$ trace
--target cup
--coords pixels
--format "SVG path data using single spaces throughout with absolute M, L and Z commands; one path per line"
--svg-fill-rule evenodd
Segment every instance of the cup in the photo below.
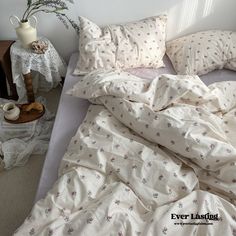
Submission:
M 18 119 L 20 114 L 20 110 L 19 107 L 17 107 L 14 103 L 10 102 L 8 103 L 7 103 L 3 105 L 1 105 L 1 107 L 4 113 L 4 117 L 9 120 L 13 120 L 13 121 Z

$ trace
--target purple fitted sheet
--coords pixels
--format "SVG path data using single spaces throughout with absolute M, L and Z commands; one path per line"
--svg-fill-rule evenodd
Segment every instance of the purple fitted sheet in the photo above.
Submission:
M 73 76 L 72 73 L 74 69 L 77 62 L 78 54 L 74 53 L 71 57 L 69 63 L 65 80 L 64 86 L 62 91 L 58 109 L 56 118 L 50 141 L 48 150 L 44 164 L 35 200 L 36 201 L 44 197 L 49 190 L 57 179 L 58 175 L 58 169 L 62 158 L 72 137 L 74 136 L 79 126 L 84 118 L 86 114 L 89 103 L 87 100 L 76 98 L 65 94 L 65 92 L 73 86 L 81 77 Z M 151 79 L 161 74 L 175 74 L 175 73 L 170 61 L 166 55 L 164 58 L 165 68 L 154 69 L 140 68 L 127 70 L 133 74 L 134 74 L 143 78 Z M 217 70 L 200 77 L 207 85 L 216 82 L 228 80 L 236 80 L 236 72 L 228 70 Z
M 68 67 L 66 76 L 63 88 L 60 99 L 56 117 L 52 133 L 42 172 L 35 199 L 37 201 L 45 196 L 49 189 L 51 188 L 58 177 L 58 169 L 62 158 L 68 146 L 71 139 L 75 134 L 80 124 L 84 118 L 86 114 L 89 104 L 87 100 L 82 99 L 73 97 L 65 94 L 81 77 L 75 76 L 72 75 L 74 69 L 77 62 L 78 54 L 72 54 Z

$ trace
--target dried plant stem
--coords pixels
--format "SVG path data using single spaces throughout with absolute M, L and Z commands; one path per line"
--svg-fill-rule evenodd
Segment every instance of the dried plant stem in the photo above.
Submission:
M 28 21 L 28 18 L 35 14 L 39 12 L 50 13 L 55 13 L 56 15 L 59 19 L 64 24 L 66 28 L 68 28 L 68 24 L 67 23 L 69 22 L 71 26 L 75 29 L 78 34 L 79 32 L 79 26 L 72 20 L 68 17 L 67 17 L 65 13 L 63 13 L 64 10 L 68 10 L 68 8 L 65 2 L 64 1 L 70 2 L 72 4 L 74 3 L 73 0 L 38 0 L 34 2 L 33 2 L 30 0 L 28 0 L 27 3 L 27 7 L 22 17 L 21 21 L 24 22 Z

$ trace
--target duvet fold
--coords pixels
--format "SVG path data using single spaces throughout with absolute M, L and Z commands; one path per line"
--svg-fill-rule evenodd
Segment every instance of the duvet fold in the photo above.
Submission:
M 79 81 L 67 94 L 91 100 L 86 118 L 71 141 L 61 163 L 58 180 L 45 198 L 36 203 L 28 217 L 20 228 L 14 234 L 16 235 L 139 235 L 236 235 L 236 125 L 236 82 L 223 82 L 213 84 L 207 87 L 197 76 L 185 76 L 163 75 L 151 81 L 139 78 L 126 72 L 114 71 L 103 73 L 98 71 L 89 74 Z

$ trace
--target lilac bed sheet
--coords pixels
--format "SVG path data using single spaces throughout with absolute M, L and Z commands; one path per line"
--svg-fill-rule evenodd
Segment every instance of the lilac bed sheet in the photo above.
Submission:
M 77 61 L 78 55 L 79 54 L 75 53 L 71 56 L 70 60 L 65 81 L 60 100 L 56 118 L 50 141 L 49 147 L 44 164 L 35 200 L 36 201 L 44 197 L 50 188 L 52 187 L 58 176 L 58 169 L 62 158 L 71 139 L 74 135 L 76 133 L 77 129 L 84 118 L 86 114 L 87 109 L 89 105 L 88 101 L 69 96 L 64 93 L 75 84 L 80 78 L 77 76 L 73 76 L 72 73 Z M 175 74 L 175 73 L 170 61 L 166 55 L 164 58 L 165 68 L 154 69 L 140 68 L 127 70 L 131 73 L 143 78 L 151 79 L 161 74 Z M 217 70 L 207 74 L 208 75 L 201 76 L 201 78 L 207 85 L 216 82 L 228 80 L 236 80 L 236 72 L 231 71 L 222 69 L 224 70 Z
M 85 117 L 86 113 L 89 103 L 87 100 L 76 98 L 65 94 L 81 77 L 71 75 L 76 64 L 78 55 L 77 54 L 73 54 L 70 59 L 64 84 L 60 99 L 56 117 L 49 145 L 40 180 L 36 195 L 35 200 L 36 201 L 44 197 L 50 188 L 51 188 L 58 177 L 58 169 L 62 158 L 68 146 L 71 138 L 76 134 L 77 128 Z

